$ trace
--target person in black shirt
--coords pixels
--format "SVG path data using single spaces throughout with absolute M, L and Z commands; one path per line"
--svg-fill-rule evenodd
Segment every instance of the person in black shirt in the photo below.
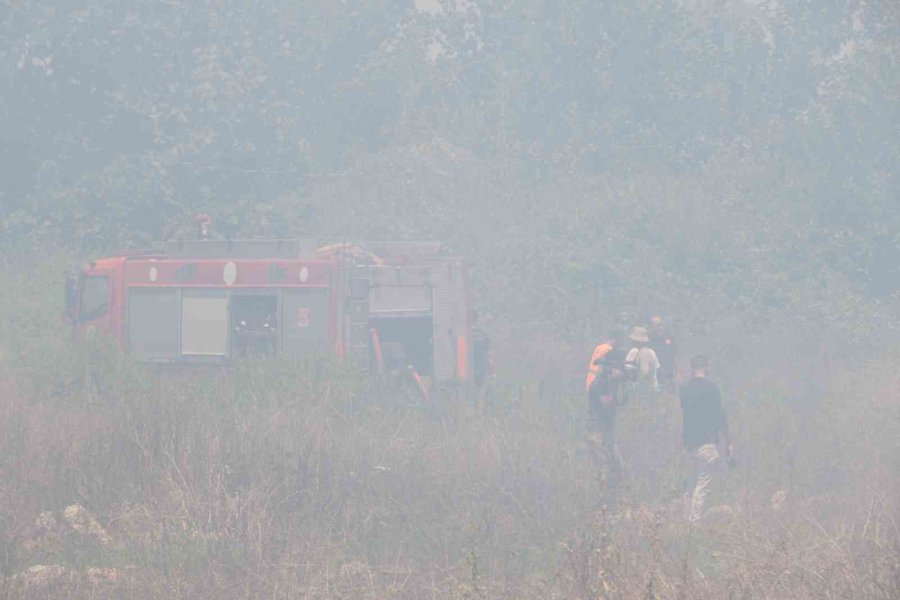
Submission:
M 693 472 L 685 493 L 685 506 L 688 519 L 693 522 L 701 517 L 705 499 L 711 488 L 714 475 L 719 458 L 719 445 L 723 448 L 726 460 L 731 465 L 733 450 L 729 436 L 728 424 L 722 405 L 721 394 L 717 385 L 708 378 L 711 363 L 705 356 L 697 355 L 691 359 L 693 377 L 681 387 L 680 394 L 683 422 L 683 439 L 685 447 L 691 457 Z

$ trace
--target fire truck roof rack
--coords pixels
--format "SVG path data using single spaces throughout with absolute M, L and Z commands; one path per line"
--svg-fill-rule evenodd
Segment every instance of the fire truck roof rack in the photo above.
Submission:
M 402 258 L 430 258 L 440 255 L 442 248 L 442 243 L 433 241 L 368 241 L 361 244 L 377 255 L 385 259 Z
M 171 242 L 168 253 L 174 258 L 192 258 L 196 259 L 211 258 L 254 259 L 284 259 L 315 258 L 317 245 L 314 240 L 280 239 L 276 240 L 191 240 Z
M 135 258 L 158 257 L 169 256 L 167 251 L 160 249 L 122 249 L 114 252 L 113 256 L 125 257 L 131 259 Z

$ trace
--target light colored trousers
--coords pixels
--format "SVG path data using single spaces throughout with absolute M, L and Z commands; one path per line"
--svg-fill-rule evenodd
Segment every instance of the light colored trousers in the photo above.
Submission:
M 692 476 L 685 492 L 685 510 L 687 519 L 692 522 L 699 520 L 702 515 L 705 500 L 711 489 L 719 457 L 717 446 L 713 444 L 705 444 L 689 453 L 692 464 Z

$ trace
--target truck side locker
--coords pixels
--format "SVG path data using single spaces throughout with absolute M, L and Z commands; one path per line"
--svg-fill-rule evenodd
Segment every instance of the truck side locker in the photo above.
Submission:
M 129 287 L 127 291 L 127 302 L 126 325 L 128 349 L 137 359 L 156 362 L 176 362 L 180 355 L 180 320 L 181 314 L 180 305 L 179 288 Z
M 283 288 L 280 324 L 282 336 L 282 351 L 287 356 L 298 358 L 323 353 L 327 349 L 329 320 L 329 290 L 320 288 Z
M 230 322 L 228 290 L 217 288 L 183 288 L 181 296 L 181 346 L 180 351 L 182 358 L 192 362 L 220 362 L 229 358 L 230 334 Z

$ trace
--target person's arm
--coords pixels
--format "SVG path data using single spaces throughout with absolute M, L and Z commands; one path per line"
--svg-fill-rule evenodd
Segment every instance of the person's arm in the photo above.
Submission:
M 725 428 L 720 431 L 720 435 L 721 445 L 724 450 L 725 458 L 729 463 L 733 460 L 734 456 L 734 451 L 733 446 L 728 429 L 726 424 Z
M 653 380 L 653 387 L 655 391 L 659 391 L 659 374 L 661 366 L 658 355 L 654 350 L 653 353 L 653 362 L 652 366 Z
M 727 417 L 724 410 L 721 397 L 721 393 L 717 385 L 715 388 L 716 399 L 719 415 L 719 437 L 720 445 L 723 449 L 726 461 L 730 463 L 733 459 L 733 449 Z
M 634 362 L 637 360 L 639 353 L 639 348 L 634 347 L 627 352 L 625 356 L 625 362 Z

